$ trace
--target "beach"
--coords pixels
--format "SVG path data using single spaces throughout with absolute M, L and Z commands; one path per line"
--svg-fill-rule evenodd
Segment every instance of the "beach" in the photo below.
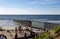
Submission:
M 10 31 L 12 32 L 10 33 L 6 31 L 0 31 L 0 34 L 2 34 L 8 38 L 6 39 L 13 39 L 15 35 L 15 32 L 14 31 Z

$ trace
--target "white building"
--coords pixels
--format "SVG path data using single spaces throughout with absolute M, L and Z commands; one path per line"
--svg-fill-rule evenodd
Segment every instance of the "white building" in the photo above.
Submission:
M 44 21 L 36 20 L 32 20 L 31 23 L 32 26 L 44 29 L 45 28 L 49 29 L 49 30 L 55 26 L 60 25 L 60 21 Z

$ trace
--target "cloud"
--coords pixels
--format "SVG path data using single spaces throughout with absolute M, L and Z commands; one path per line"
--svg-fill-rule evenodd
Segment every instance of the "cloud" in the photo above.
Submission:
M 28 3 L 31 4 L 51 4 L 55 3 L 60 2 L 60 0 L 33 0 L 35 1 Z
M 11 8 L 0 8 L 0 15 L 4 14 L 5 15 L 10 15 L 8 14 L 13 15 L 26 15 L 24 14 L 29 15 L 38 15 L 41 14 L 39 15 L 44 14 L 60 14 L 60 9 L 47 10 L 39 9 L 41 10 L 34 9 L 28 8 L 30 9 L 23 9 Z

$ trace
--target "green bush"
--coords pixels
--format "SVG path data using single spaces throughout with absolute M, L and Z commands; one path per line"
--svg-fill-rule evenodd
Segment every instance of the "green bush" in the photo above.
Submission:
M 46 32 L 41 34 L 35 38 L 33 39 L 50 39 L 54 38 L 50 36 L 48 32 Z
M 34 38 L 35 39 L 55 39 L 57 35 L 58 35 L 58 33 L 60 30 L 60 25 L 58 26 L 56 26 L 50 30 L 54 31 L 54 33 L 56 36 L 50 35 L 51 31 L 50 33 L 46 32 L 42 33 Z
M 60 25 L 59 26 L 55 26 L 54 28 L 51 29 L 55 32 L 55 34 L 59 32 L 60 30 Z

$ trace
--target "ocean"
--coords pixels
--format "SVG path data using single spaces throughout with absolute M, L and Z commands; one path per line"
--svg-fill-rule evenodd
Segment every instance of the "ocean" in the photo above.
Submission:
M 55 21 L 56 20 L 60 20 L 60 15 L 0 15 L 0 27 L 4 27 L 5 29 L 5 27 L 9 28 L 16 27 L 17 26 L 17 22 L 16 24 L 12 19 L 23 19 L 21 20 L 25 19 L 28 20 L 26 19 L 30 19 L 43 20 L 51 20 L 49 21 L 54 20 Z
M 2 19 L 9 19 L 7 20 L 14 19 L 36 19 L 47 20 L 60 20 L 60 15 L 0 15 L 0 19 L 4 20 Z

